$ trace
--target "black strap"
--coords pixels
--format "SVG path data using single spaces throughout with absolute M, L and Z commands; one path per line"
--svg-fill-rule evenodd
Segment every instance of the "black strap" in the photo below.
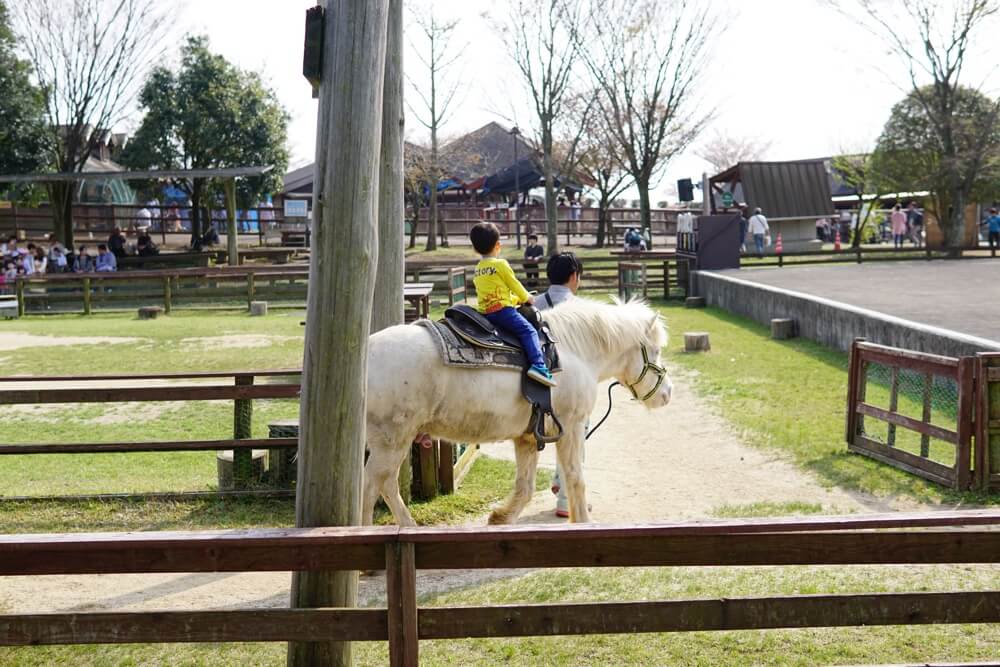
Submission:
M 553 308 L 555 304 L 553 302 L 547 290 L 544 295 L 545 299 L 548 304 L 550 308 Z
M 592 434 L 604 423 L 610 414 L 612 407 L 612 401 L 611 392 L 614 387 L 621 384 L 617 381 L 616 381 L 609 385 L 608 390 L 608 408 L 605 414 L 597 424 L 586 433 L 585 440 L 589 439 Z

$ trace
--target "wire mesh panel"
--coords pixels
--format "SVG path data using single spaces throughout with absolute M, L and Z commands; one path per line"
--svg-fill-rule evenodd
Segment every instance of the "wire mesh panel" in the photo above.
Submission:
M 973 373 L 971 360 L 925 354 L 857 341 L 852 348 L 851 358 L 847 437 L 849 449 L 953 488 L 966 488 L 971 482 L 972 455 L 971 450 Z

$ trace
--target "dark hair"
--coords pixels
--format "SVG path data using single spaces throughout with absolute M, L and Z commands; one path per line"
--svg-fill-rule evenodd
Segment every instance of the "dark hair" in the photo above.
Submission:
M 79 248 L 79 253 L 81 254 L 85 252 L 86 250 L 86 246 L 84 245 L 80 245 Z
M 28 243 L 27 248 L 29 251 L 35 248 L 35 244 L 31 243 Z
M 490 222 L 482 222 L 473 226 L 470 232 L 470 238 L 474 248 L 479 255 L 485 255 L 491 253 L 499 240 L 500 235 L 497 226 Z
M 107 245 L 103 244 L 99 244 L 98 246 L 98 250 L 102 250 L 107 251 Z
M 554 255 L 549 258 L 546 269 L 546 274 L 551 284 L 556 285 L 562 285 L 568 282 L 572 274 L 575 273 L 582 276 L 582 265 L 575 255 L 570 252 L 565 252 Z
M 528 240 L 538 240 L 538 238 L 537 234 L 529 234 L 527 237 Z

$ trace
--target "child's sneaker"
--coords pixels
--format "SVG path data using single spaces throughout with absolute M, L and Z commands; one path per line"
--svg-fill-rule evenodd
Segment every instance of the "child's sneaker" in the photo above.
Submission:
M 541 384 L 551 387 L 557 386 L 557 382 L 553 378 L 551 373 L 546 367 L 533 365 L 527 370 L 527 376 L 532 379 Z

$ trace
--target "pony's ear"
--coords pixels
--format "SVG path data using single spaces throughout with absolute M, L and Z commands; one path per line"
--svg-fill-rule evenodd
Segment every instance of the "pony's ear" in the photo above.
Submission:
M 659 322 L 659 315 L 654 313 L 651 317 L 647 324 L 646 331 L 646 336 L 648 340 L 653 340 L 656 338 L 657 326 Z

